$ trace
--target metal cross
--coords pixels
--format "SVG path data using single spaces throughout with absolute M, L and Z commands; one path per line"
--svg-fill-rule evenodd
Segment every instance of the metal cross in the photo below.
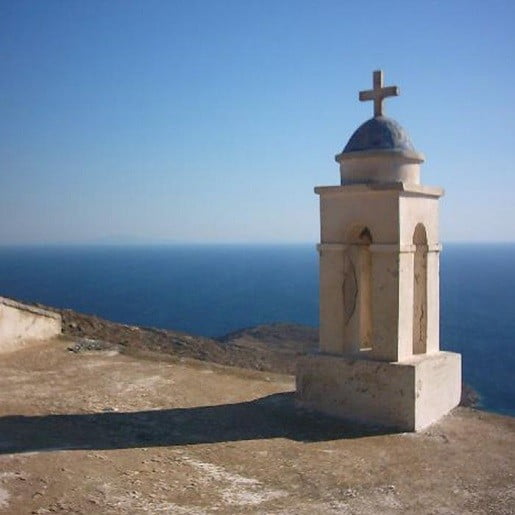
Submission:
M 383 100 L 387 97 L 399 95 L 399 89 L 397 86 L 383 87 L 383 72 L 380 70 L 373 72 L 373 89 L 359 92 L 359 101 L 366 101 L 373 100 L 374 104 L 374 117 L 383 116 Z

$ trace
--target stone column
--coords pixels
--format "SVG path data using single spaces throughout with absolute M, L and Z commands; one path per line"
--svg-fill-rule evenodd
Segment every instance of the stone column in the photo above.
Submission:
M 411 357 L 412 333 L 413 291 L 413 254 L 410 248 L 400 249 L 399 245 L 389 244 L 375 244 L 371 245 L 373 269 L 372 282 L 373 343 L 370 355 L 372 359 L 383 361 L 394 362 Z
M 427 337 L 426 352 L 429 354 L 436 353 L 440 350 L 439 341 L 439 316 L 440 312 L 439 299 L 440 299 L 439 286 L 440 281 L 439 274 L 439 260 L 441 248 L 441 244 L 435 244 L 428 247 L 427 262 Z
M 320 244 L 318 247 L 320 263 L 320 330 L 319 328 L 320 348 L 321 352 L 331 354 L 343 354 L 345 350 L 344 347 L 344 324 L 343 295 L 342 286 L 344 273 L 343 270 L 346 246 L 342 244 Z

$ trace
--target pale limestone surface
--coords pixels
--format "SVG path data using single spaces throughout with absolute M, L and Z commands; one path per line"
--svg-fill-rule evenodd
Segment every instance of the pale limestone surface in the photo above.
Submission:
M 0 353 L 9 352 L 50 338 L 61 334 L 61 317 L 59 314 L 17 302 L 7 298 L 0 297 Z
M 414 148 L 407 134 L 398 123 L 381 115 L 383 98 L 394 93 L 394 88 L 382 88 L 382 72 L 374 72 L 374 89 L 361 96 L 359 100 L 374 100 L 376 117 L 364 123 L 353 135 L 342 153 L 335 157 L 340 164 L 341 186 L 316 187 L 315 191 L 320 197 L 321 242 L 318 248 L 320 255 L 320 354 L 303 358 L 298 366 L 297 387 L 300 402 L 330 414 L 410 430 L 418 430 L 432 423 L 458 404 L 461 390 L 461 360 L 459 355 L 439 352 L 439 255 L 440 251 L 438 202 L 443 193 L 442 189 L 420 185 L 420 168 L 423 158 Z

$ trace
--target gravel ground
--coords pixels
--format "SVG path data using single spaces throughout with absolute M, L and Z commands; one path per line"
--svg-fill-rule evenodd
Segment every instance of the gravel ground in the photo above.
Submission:
M 486 513 L 506 514 L 515 512 L 515 420 L 462 407 L 425 431 L 417 434 L 385 434 L 376 428 L 364 428 L 303 411 L 295 407 L 292 376 L 222 366 L 178 356 L 138 359 L 114 347 L 81 335 L 78 339 L 68 337 L 2 356 L 0 371 L 0 512 L 13 514 L 42 513 L 159 513 L 182 514 L 221 513 L 260 513 L 295 514 L 324 513 L 374 514 L 421 513 L 443 514 Z

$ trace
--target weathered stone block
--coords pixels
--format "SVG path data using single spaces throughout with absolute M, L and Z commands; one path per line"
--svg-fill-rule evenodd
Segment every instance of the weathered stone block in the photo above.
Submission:
M 303 406 L 346 419 L 378 425 L 402 431 L 414 431 L 421 430 L 437 420 L 459 404 L 461 393 L 461 355 L 449 352 L 438 352 L 430 355 L 418 355 L 407 361 L 399 362 L 384 362 L 322 354 L 304 356 L 299 361 L 296 375 L 298 400 Z

